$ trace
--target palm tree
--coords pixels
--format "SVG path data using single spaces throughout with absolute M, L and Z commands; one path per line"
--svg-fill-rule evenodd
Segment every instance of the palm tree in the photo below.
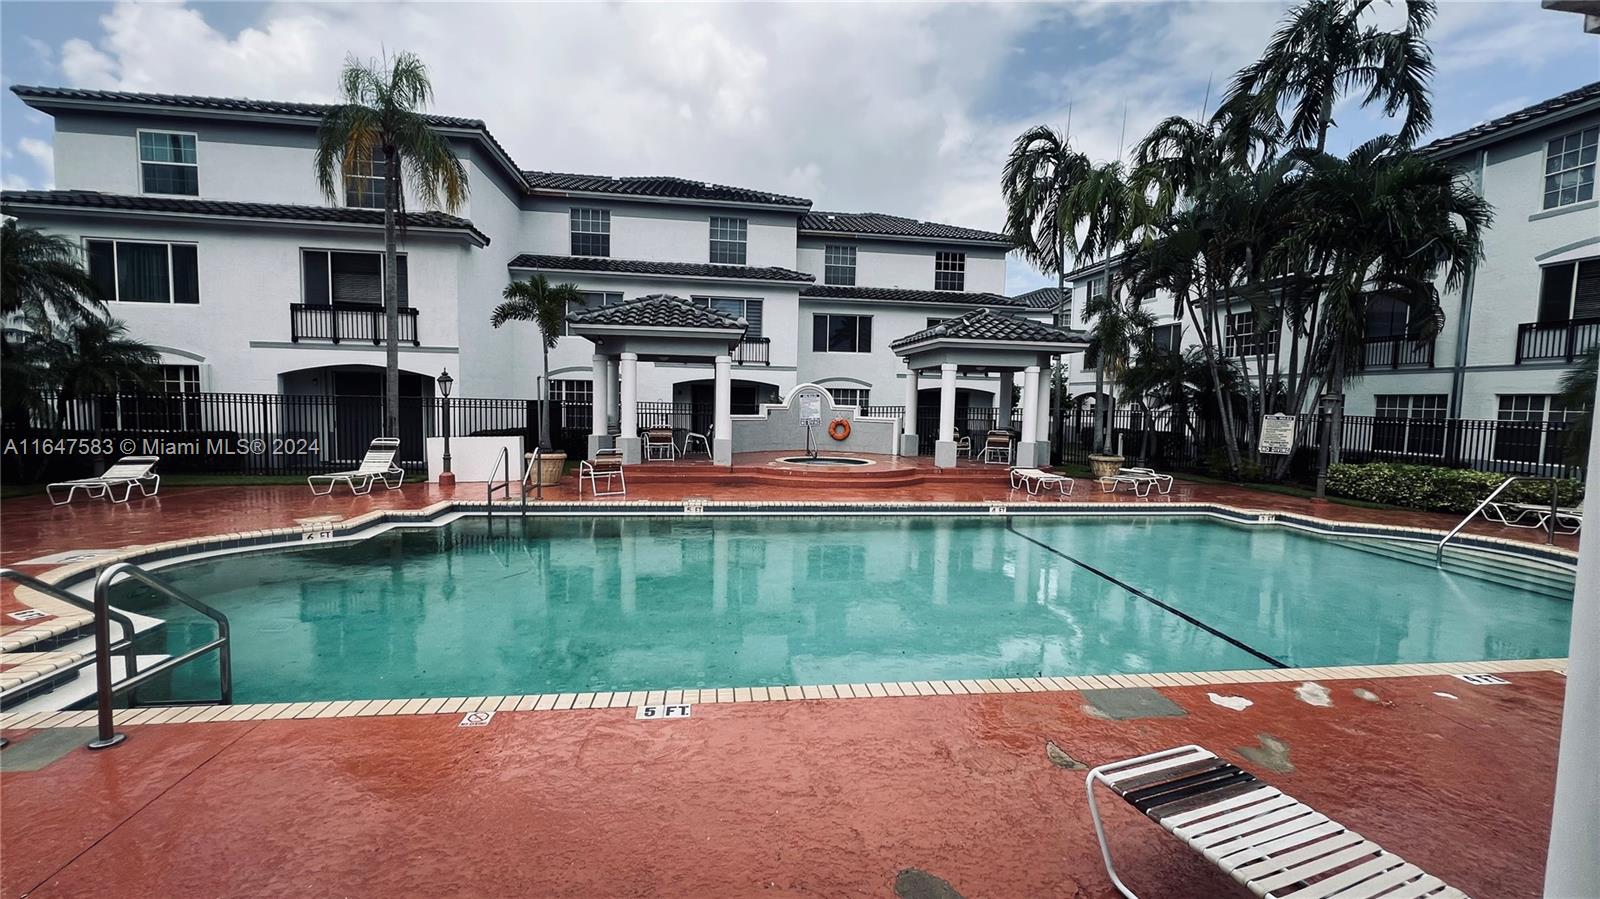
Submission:
M 1325 329 L 1317 351 L 1329 361 L 1322 380 L 1327 394 L 1342 396 L 1347 368 L 1358 361 L 1369 299 L 1382 296 L 1407 306 L 1410 324 L 1407 335 L 1416 340 L 1433 339 L 1445 319 L 1434 281 L 1442 272 L 1447 290 L 1458 290 L 1470 266 L 1483 258 L 1482 238 L 1492 219 L 1492 209 L 1450 167 L 1409 149 L 1400 138 L 1384 135 L 1362 144 L 1343 159 L 1324 154 L 1309 156 L 1302 196 L 1307 212 L 1301 225 L 1306 245 L 1327 250 L 1322 313 Z M 1329 428 L 1325 429 L 1323 455 L 1339 444 L 1343 409 L 1335 402 Z
M 1248 127 L 1283 121 L 1286 134 L 1295 145 L 1324 152 L 1335 106 L 1346 93 L 1363 91 L 1362 108 L 1380 102 L 1385 115 L 1392 116 L 1405 111 L 1398 139 L 1412 146 L 1431 125 L 1431 103 L 1427 87 L 1434 70 L 1431 51 L 1423 36 L 1437 13 L 1433 0 L 1405 0 L 1405 23 L 1399 31 L 1384 31 L 1362 22 L 1375 0 L 1308 0 L 1290 11 L 1270 40 L 1261 58 L 1237 72 L 1222 106 L 1230 120 Z
M 79 247 L 69 238 L 18 225 L 15 220 L 8 220 L 0 228 L 0 306 L 0 317 L 16 319 L 31 328 L 43 330 L 50 321 L 85 321 L 106 316 L 106 306 L 98 288 L 84 269 Z
M 1072 198 L 1093 169 L 1087 157 L 1071 147 L 1068 136 L 1045 125 L 1036 125 L 1023 132 L 1015 141 L 1002 173 L 1002 192 L 1007 211 L 1006 230 L 1021 254 L 1043 272 L 1057 275 L 1059 300 L 1053 316 L 1058 323 L 1066 301 L 1065 273 L 1070 269 L 1070 260 L 1077 257 L 1077 230 L 1085 215 Z M 1052 430 L 1059 421 L 1063 390 L 1052 390 Z
M 397 235 L 404 230 L 405 193 L 408 186 L 427 206 L 456 212 L 469 193 L 466 170 L 451 148 L 448 140 L 433 130 L 422 108 L 432 100 L 432 89 L 425 65 L 416 55 L 404 51 L 392 59 L 363 61 L 348 56 L 340 77 L 344 103 L 331 107 L 323 116 L 318 132 L 314 168 L 321 191 L 334 203 L 345 200 L 346 180 L 358 174 L 381 176 L 383 188 L 384 252 L 383 293 L 386 319 L 385 434 L 399 434 L 398 286 Z
M 1577 366 L 1564 374 L 1560 383 L 1560 396 L 1565 410 L 1583 410 L 1578 418 L 1570 423 L 1566 435 L 1564 455 L 1568 463 L 1577 466 L 1585 465 L 1592 432 L 1597 402 L 1597 382 L 1600 378 L 1600 344 L 1592 347 L 1577 361 Z
M 1100 408 L 1104 403 L 1106 378 L 1119 385 L 1134 356 L 1134 348 L 1155 324 L 1155 317 L 1143 308 L 1141 299 L 1131 296 L 1123 301 L 1121 293 L 1109 290 L 1109 274 L 1106 294 L 1091 299 L 1085 304 L 1084 316 L 1094 318 L 1090 330 L 1092 345 L 1098 359 L 1095 375 L 1096 405 L 1094 425 L 1094 445 L 1097 452 L 1111 454 L 1111 429 L 1105 426 L 1108 410 Z
M 539 440 L 541 449 L 548 452 L 551 448 L 547 402 L 548 392 L 548 353 L 556 344 L 561 335 L 563 323 L 570 304 L 581 303 L 583 297 L 575 285 L 568 283 L 553 286 L 544 275 L 535 275 L 524 281 L 512 281 L 503 291 L 504 301 L 491 312 L 491 325 L 497 329 L 509 321 L 535 322 L 541 335 L 542 362 L 541 389 L 539 393 L 540 407 Z

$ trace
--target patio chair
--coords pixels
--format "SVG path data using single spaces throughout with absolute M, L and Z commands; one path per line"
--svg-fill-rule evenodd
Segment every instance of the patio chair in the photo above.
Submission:
M 693 451 L 694 444 L 698 442 L 708 459 L 712 457 L 711 440 L 714 435 L 714 424 L 707 427 L 706 433 L 688 432 L 685 436 L 680 455 L 686 459 Z
M 956 436 L 956 454 L 958 458 L 964 453 L 969 460 L 972 458 L 972 452 L 973 444 L 970 436 L 957 431 Z
M 306 479 L 313 494 L 319 496 L 329 495 L 340 481 L 345 482 L 356 496 L 369 494 L 377 481 L 382 481 L 388 489 L 399 489 L 404 483 L 404 472 L 394 461 L 400 447 L 400 439 L 391 437 L 379 437 L 372 441 L 358 468 L 345 471 L 311 475 Z M 319 481 L 327 481 L 327 489 L 319 492 L 314 488 Z
M 1144 497 L 1149 495 L 1153 486 L 1162 495 L 1170 494 L 1173 483 L 1173 476 L 1160 474 L 1149 468 L 1141 467 L 1123 467 L 1115 475 L 1098 479 L 1104 492 L 1112 493 L 1120 486 L 1125 484 L 1131 487 L 1137 496 Z
M 1047 489 L 1053 486 L 1058 489 L 1063 497 L 1071 495 L 1075 486 L 1075 480 L 1068 476 L 1046 472 L 1037 468 L 1013 468 L 1010 472 L 1011 489 L 1026 488 L 1029 495 L 1038 495 L 1041 489 Z
M 626 486 L 623 461 L 623 451 L 618 448 L 598 449 L 592 459 L 581 461 L 579 465 L 579 494 L 581 499 L 583 492 L 583 483 L 588 480 L 591 496 L 601 496 L 622 495 L 626 493 Z M 605 481 L 605 490 L 601 489 L 601 480 Z M 616 483 L 616 489 L 612 489 L 614 479 Z
M 672 430 L 668 428 L 654 428 L 645 430 L 642 434 L 645 453 L 644 457 L 646 461 L 655 460 L 663 460 L 670 461 L 676 459 L 678 454 Z
M 1106 868 L 1115 887 L 1127 899 L 1138 899 L 1115 872 L 1094 788 L 1101 783 L 1255 894 L 1266 899 L 1372 899 L 1379 896 L 1395 899 L 1466 899 L 1466 895 L 1197 745 L 1187 745 L 1096 767 L 1087 774 L 1088 804 Z
M 1004 464 L 1008 465 L 1012 464 L 1013 445 L 1010 432 L 1002 430 L 990 430 L 987 435 L 980 456 L 981 461 L 985 464 Z
M 1525 503 L 1489 502 L 1482 513 L 1487 520 L 1509 527 L 1518 528 L 1542 529 L 1550 526 L 1553 516 L 1556 534 L 1577 534 L 1581 529 L 1582 513 L 1579 507 L 1557 507 L 1552 515 L 1551 506 Z
M 91 498 L 107 498 L 113 502 L 124 503 L 131 499 L 132 491 L 136 485 L 144 496 L 152 496 L 158 494 L 160 479 L 152 470 L 161 457 L 155 456 L 124 456 L 112 465 L 100 476 L 47 484 L 47 496 L 53 505 L 64 505 L 70 503 L 80 488 Z M 66 497 L 58 501 L 54 492 L 58 488 L 67 488 Z M 115 487 L 123 487 L 123 493 L 119 498 L 112 492 Z

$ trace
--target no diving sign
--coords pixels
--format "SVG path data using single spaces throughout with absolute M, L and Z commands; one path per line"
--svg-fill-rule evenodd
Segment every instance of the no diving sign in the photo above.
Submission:
M 480 710 L 466 713 L 458 724 L 458 727 L 484 727 L 490 724 L 495 714 L 495 711 L 484 711 Z
M 692 706 L 688 704 L 664 704 L 660 705 L 647 705 L 638 707 L 636 714 L 636 720 L 657 720 L 687 718 L 692 717 Z

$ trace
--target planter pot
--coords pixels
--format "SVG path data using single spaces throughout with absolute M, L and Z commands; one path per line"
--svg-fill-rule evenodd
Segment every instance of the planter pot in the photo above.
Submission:
M 1125 457 L 1117 455 L 1090 454 L 1088 458 L 1093 476 L 1097 478 L 1115 476 L 1125 461 Z
M 560 482 L 567 458 L 566 452 L 547 452 L 540 456 L 540 463 L 537 482 L 530 476 L 529 486 L 541 485 L 546 486 L 554 486 Z M 526 454 L 525 465 L 532 465 L 533 454 Z

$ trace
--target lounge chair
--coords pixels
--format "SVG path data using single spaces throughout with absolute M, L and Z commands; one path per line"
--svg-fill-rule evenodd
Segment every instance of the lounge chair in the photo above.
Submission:
M 601 496 L 622 495 L 626 493 L 626 486 L 623 461 L 623 451 L 618 448 L 598 449 L 592 459 L 580 461 L 578 482 L 580 498 L 583 494 L 583 485 L 586 479 L 589 483 L 591 496 Z M 613 479 L 617 482 L 616 489 L 611 489 Z M 600 480 L 604 480 L 606 489 L 601 489 Z
M 672 430 L 668 428 L 652 428 L 642 432 L 645 460 L 663 460 L 670 461 L 676 459 L 678 454 Z
M 1464 899 L 1466 895 L 1195 744 L 1095 767 L 1087 776 L 1088 804 L 1106 868 L 1114 885 L 1127 899 L 1138 899 L 1115 872 L 1096 798 L 1095 785 L 1102 783 L 1258 896 L 1268 899 L 1372 899 L 1379 896 L 1389 899 Z
M 1010 465 L 1012 461 L 1013 444 L 1010 432 L 1002 430 L 990 430 L 986 436 L 984 446 L 980 455 L 981 461 L 986 464 L 1003 464 Z
M 1123 467 L 1115 475 L 1098 479 L 1104 492 L 1111 493 L 1124 484 L 1131 487 L 1137 496 L 1144 497 L 1150 494 L 1152 487 L 1156 488 L 1160 494 L 1165 495 L 1170 493 L 1173 483 L 1173 476 L 1160 474 L 1149 468 L 1141 467 Z
M 330 494 L 338 482 L 345 482 L 356 496 L 370 493 L 376 481 L 382 481 L 388 489 L 399 489 L 404 483 L 404 472 L 394 461 L 400 446 L 400 439 L 390 437 L 379 437 L 372 441 L 358 468 L 352 470 L 311 475 L 307 479 L 310 488 L 314 495 L 322 496 Z M 317 492 L 314 485 L 321 481 L 327 481 L 327 490 Z
M 155 456 L 126 456 L 121 458 L 98 477 L 47 484 L 47 496 L 54 505 L 62 505 L 70 503 L 79 489 L 83 489 L 90 498 L 106 498 L 114 502 L 124 503 L 130 501 L 132 490 L 137 485 L 144 497 L 158 494 L 160 479 L 152 470 L 161 457 Z M 58 500 L 54 492 L 58 488 L 68 488 L 65 498 Z M 123 493 L 119 498 L 112 492 L 115 487 L 123 487 Z
M 690 431 L 686 434 L 680 454 L 681 458 L 687 458 L 691 453 L 695 444 L 699 443 L 705 454 L 708 458 L 712 458 L 711 440 L 714 434 L 714 425 L 710 425 L 704 434 Z
M 1551 506 L 1525 503 L 1491 502 L 1484 509 L 1482 513 L 1487 520 L 1506 526 L 1516 528 L 1542 529 L 1549 526 L 1553 517 L 1556 533 L 1575 534 L 1581 530 L 1582 514 L 1581 508 L 1571 507 L 1557 507 L 1552 515 Z
M 1013 490 L 1024 486 L 1030 495 L 1038 495 L 1041 489 L 1047 489 L 1053 486 L 1059 490 L 1062 496 L 1072 495 L 1075 484 L 1074 478 L 1043 471 L 1037 468 L 1013 468 L 1010 472 L 1010 482 Z

